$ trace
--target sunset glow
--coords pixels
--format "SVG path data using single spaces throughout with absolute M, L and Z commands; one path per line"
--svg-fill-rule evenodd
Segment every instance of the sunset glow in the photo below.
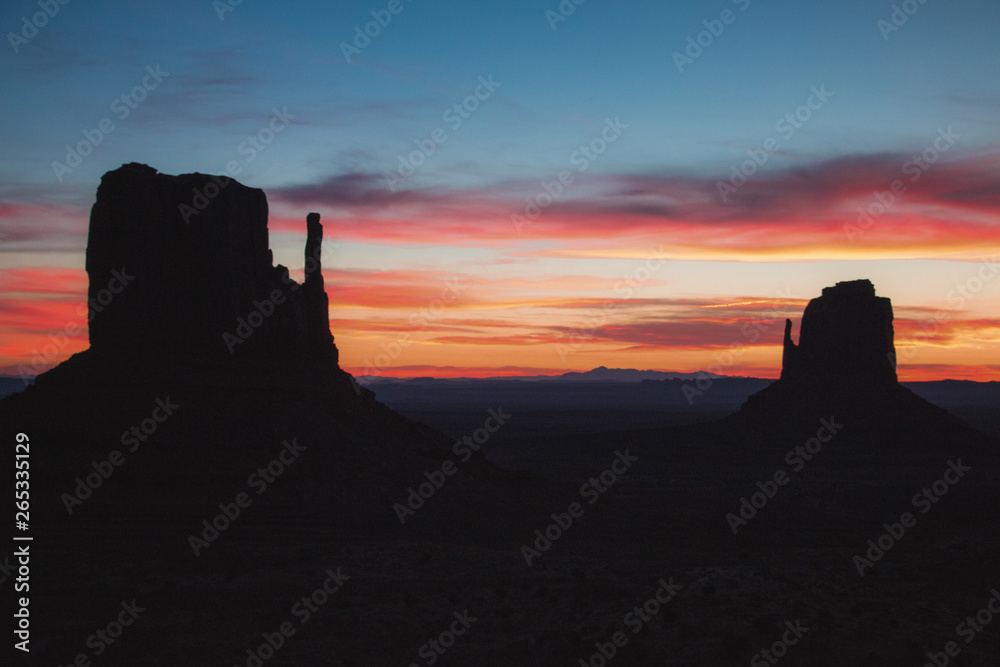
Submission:
M 497 62 L 488 46 L 461 39 L 443 60 L 437 35 L 447 10 L 414 11 L 349 65 L 337 45 L 365 13 L 339 6 L 290 10 L 277 21 L 261 4 L 245 3 L 217 24 L 210 3 L 182 3 L 184 10 L 151 9 L 169 26 L 175 12 L 206 12 L 217 50 L 204 51 L 190 34 L 179 47 L 163 35 L 137 42 L 134 67 L 82 35 L 110 24 L 120 36 L 130 31 L 126 13 L 96 8 L 74 16 L 72 6 L 2 68 L 22 72 L 5 92 L 0 221 L 0 372 L 36 374 L 87 347 L 87 277 L 84 267 L 89 211 L 101 174 L 130 161 L 144 162 L 166 173 L 225 173 L 227 163 L 239 165 L 238 180 L 267 193 L 274 258 L 301 280 L 306 212 L 320 211 L 325 231 L 324 268 L 331 324 L 345 371 L 390 376 L 470 376 L 555 374 L 600 366 L 777 377 L 785 317 L 797 324 L 807 301 L 838 281 L 867 278 L 894 304 L 900 380 L 998 379 L 1000 364 L 1000 131 L 996 122 L 998 47 L 965 36 L 989 25 L 969 14 L 998 15 L 995 4 L 929 5 L 905 29 L 885 40 L 875 25 L 880 13 L 859 0 L 828 8 L 824 21 L 857 37 L 849 55 L 830 37 L 773 45 L 781 12 L 812 13 L 754 3 L 722 39 L 682 73 L 669 56 L 704 17 L 697 6 L 627 10 L 591 3 L 556 31 L 537 12 L 501 7 L 486 20 L 525 56 Z M 171 74 L 75 168 L 62 174 L 52 169 L 109 110 L 108 102 L 157 62 Z M 634 54 L 593 55 L 600 32 L 639 23 L 660 25 L 656 33 L 635 35 Z M 282 60 L 262 62 L 235 35 L 260 28 L 287 41 Z M 238 148 L 283 108 L 294 117 L 251 160 Z M 29 98 L 42 78 L 53 80 L 42 116 L 11 100 Z M 924 42 L 959 33 L 946 60 L 925 53 Z M 805 107 L 810 118 L 794 129 L 781 120 Z M 90 49 L 87 65 L 53 54 Z M 420 152 L 440 126 L 447 140 Z M 18 23 L 18 9 L 0 15 L 5 25 Z M 333 38 L 319 24 L 345 26 Z M 815 105 L 812 90 L 830 91 Z

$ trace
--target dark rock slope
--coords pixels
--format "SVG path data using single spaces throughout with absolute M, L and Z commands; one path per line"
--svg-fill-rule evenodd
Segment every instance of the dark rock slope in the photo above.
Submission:
M 452 438 L 391 411 L 338 366 L 338 352 L 330 331 L 321 265 L 322 227 L 317 213 L 307 216 L 303 285 L 291 279 L 285 266 L 274 266 L 268 241 L 267 202 L 263 192 L 230 179 L 200 174 L 170 176 L 133 162 L 103 176 L 91 217 L 86 266 L 90 280 L 90 348 L 38 377 L 34 385 L 0 403 L 0 418 L 12 432 L 26 431 L 37 444 L 31 463 L 38 470 L 34 508 L 39 521 L 61 524 L 80 516 L 98 521 L 113 517 L 140 520 L 155 514 L 198 524 L 202 516 L 246 487 L 250 474 L 280 454 L 284 442 L 296 439 L 306 449 L 299 464 L 289 466 L 294 482 L 274 484 L 265 501 L 286 505 L 308 520 L 400 528 L 393 505 L 406 499 L 406 488 L 426 481 L 422 474 L 455 457 Z M 405 527 L 463 516 L 475 527 L 485 507 L 504 507 L 520 481 L 489 466 L 476 452 L 435 499 L 442 512 L 423 512 Z M 90 494 L 73 490 L 115 452 L 123 458 Z

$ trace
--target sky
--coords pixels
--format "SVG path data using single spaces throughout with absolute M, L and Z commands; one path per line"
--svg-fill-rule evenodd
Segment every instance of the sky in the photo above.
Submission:
M 6 0 L 0 14 L 0 360 L 0 373 L 40 373 L 87 346 L 85 253 L 89 212 L 102 174 L 134 161 L 169 174 L 198 172 L 227 175 L 267 193 L 274 258 L 301 277 L 306 213 L 319 211 L 325 228 L 324 273 L 341 366 L 354 374 L 439 377 L 556 374 L 599 366 L 778 377 L 785 317 L 797 327 L 805 304 L 838 281 L 868 278 L 893 303 L 900 380 L 997 379 L 1000 374 L 1000 5 L 993 0 L 809 1 L 714 0 L 707 2 L 557 0 L 274 2 L 259 0 L 104 1 Z

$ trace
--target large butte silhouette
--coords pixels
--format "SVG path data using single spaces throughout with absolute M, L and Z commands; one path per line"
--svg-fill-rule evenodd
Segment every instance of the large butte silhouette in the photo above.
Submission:
M 322 275 L 322 227 L 318 213 L 307 215 L 302 284 L 290 278 L 287 267 L 274 265 L 268 237 L 268 206 L 264 192 L 227 178 L 202 174 L 168 175 L 134 162 L 103 175 L 92 210 L 87 250 L 90 347 L 37 378 L 34 385 L 0 403 L 5 426 L 29 433 L 38 444 L 31 462 L 41 472 L 36 488 L 46 488 L 33 505 L 39 522 L 65 523 L 68 517 L 131 519 L 186 514 L 192 528 L 246 486 L 247 476 L 279 455 L 285 442 L 295 439 L 305 450 L 285 474 L 295 482 L 273 484 L 261 501 L 297 507 L 304 516 L 346 524 L 400 526 L 393 505 L 406 500 L 406 489 L 426 481 L 421 475 L 454 458 L 453 439 L 391 411 L 338 366 L 339 354 L 329 327 L 328 302 Z M 520 481 L 488 465 L 476 452 L 435 499 L 438 512 L 421 512 L 405 525 L 455 521 L 460 514 L 473 524 L 493 493 L 504 500 L 495 504 L 512 509 L 506 497 Z M 90 494 L 78 484 L 116 449 L 125 459 Z M 165 419 L 161 405 L 173 405 Z
M 529 475 L 498 470 L 479 451 L 456 457 L 453 438 L 391 411 L 338 366 L 338 350 L 330 330 L 322 268 L 321 216 L 310 212 L 305 222 L 304 283 L 292 280 L 286 267 L 272 265 L 265 193 L 227 178 L 198 174 L 171 176 L 134 162 L 103 175 L 92 211 L 87 249 L 90 347 L 36 378 L 35 384 L 0 401 L 0 428 L 7 443 L 23 432 L 30 437 L 32 571 L 40 573 L 31 583 L 32 653 L 53 664 L 69 663 L 81 652 L 94 656 L 84 643 L 95 628 L 104 628 L 123 599 L 148 610 L 107 664 L 230 664 L 268 625 L 260 614 L 287 611 L 289 599 L 330 568 L 360 569 L 339 557 L 344 541 L 445 539 L 453 542 L 502 540 L 498 526 L 554 504 L 551 493 Z M 373 648 L 360 638 L 342 649 L 355 656 L 372 655 Z M 429 484 L 431 497 L 409 499 L 407 490 Z M 278 575 L 282 582 L 262 592 L 259 580 Z M 401 518 L 396 506 L 418 506 Z M 14 474 L 4 485 L 12 499 Z M 451 460 L 450 475 L 440 471 Z
M 268 235 L 268 207 L 264 192 L 228 179 L 193 174 L 174 177 L 160 174 L 150 167 L 132 163 L 103 177 L 91 215 L 86 266 L 90 279 L 89 296 L 100 308 L 90 322 L 90 340 L 93 351 L 150 358 L 169 354 L 211 358 L 310 359 L 332 366 L 339 359 L 329 328 L 321 262 L 323 232 L 319 214 L 313 213 L 307 217 L 303 285 L 292 281 L 285 266 L 274 266 Z M 128 285 L 104 307 L 97 299 L 116 275 L 125 274 Z

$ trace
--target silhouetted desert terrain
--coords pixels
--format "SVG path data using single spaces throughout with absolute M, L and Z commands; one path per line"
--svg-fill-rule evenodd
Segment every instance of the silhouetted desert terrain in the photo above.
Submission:
M 264 193 L 231 181 L 191 227 L 183 223 L 176 203 L 215 177 L 198 174 L 168 176 L 136 163 L 105 174 L 92 215 L 86 262 L 94 295 L 124 266 L 136 282 L 91 323 L 91 346 L 0 403 L 5 441 L 25 433 L 30 446 L 32 660 L 59 665 L 595 665 L 921 665 L 940 655 L 956 665 L 992 665 L 1000 651 L 1000 628 L 990 624 L 1000 601 L 1000 527 L 995 516 L 1000 488 L 996 423 L 984 408 L 996 385 L 949 384 L 899 385 L 893 360 L 892 305 L 869 281 L 849 276 L 809 302 L 797 343 L 788 327 L 781 380 L 713 378 L 689 404 L 683 391 L 696 377 L 637 381 L 419 381 L 358 383 L 339 367 L 320 270 L 321 216 L 307 217 L 305 255 L 316 263 L 301 285 L 271 260 Z

